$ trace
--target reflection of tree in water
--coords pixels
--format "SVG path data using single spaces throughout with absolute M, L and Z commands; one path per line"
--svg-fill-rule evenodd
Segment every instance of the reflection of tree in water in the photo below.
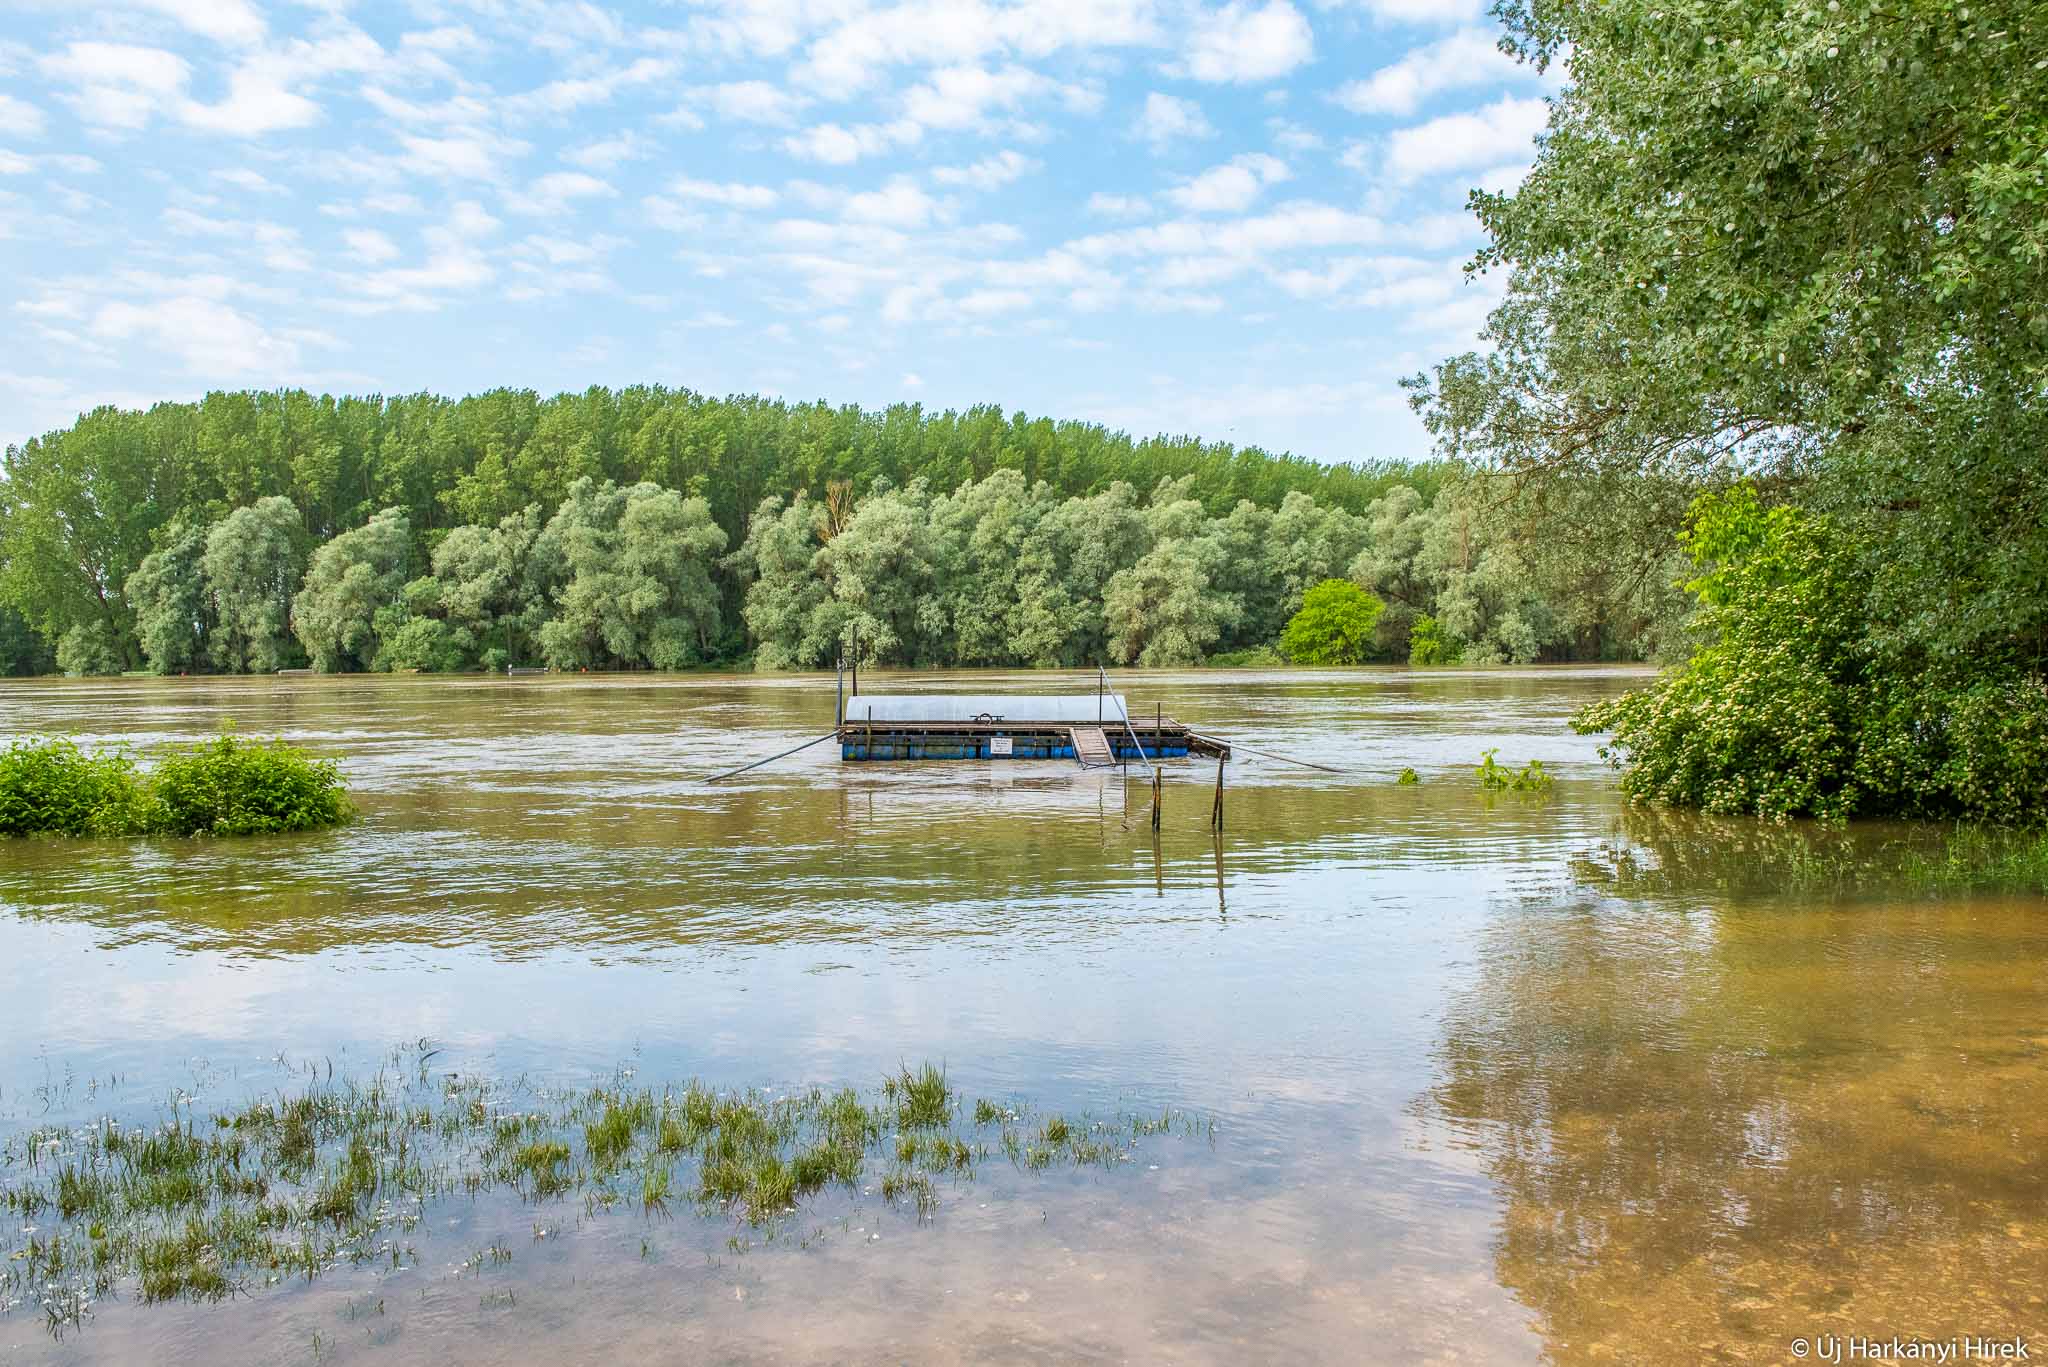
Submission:
M 1941 847 L 1941 829 L 1935 826 L 1872 822 L 1835 830 L 1806 821 L 1779 824 L 1666 809 L 1634 807 L 1621 809 L 1613 836 L 1571 861 L 1574 881 L 1623 896 L 1674 896 L 1692 900 L 1708 894 L 1759 895 L 1790 890 L 1806 894 L 1878 887 L 1909 851 L 1927 852 Z
M 1781 1360 L 1792 1336 L 1820 1332 L 2007 1333 L 2048 1330 L 2040 1280 L 2048 1249 L 2048 922 L 2037 903 L 1787 906 L 1747 911 L 1581 899 L 1569 905 L 1507 911 L 1483 941 L 1477 984 L 1451 1002 L 1438 1060 L 1442 1080 L 1422 1105 L 1479 1151 L 1503 1201 L 1495 1273 L 1537 1315 L 1554 1357 L 1562 1361 Z

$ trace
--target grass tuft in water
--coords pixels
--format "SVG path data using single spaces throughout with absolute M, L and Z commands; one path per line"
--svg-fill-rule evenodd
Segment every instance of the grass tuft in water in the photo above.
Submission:
M 775 1226 L 815 1194 L 834 1187 L 856 1200 L 876 1165 L 883 1201 L 910 1205 L 924 1222 L 939 1208 L 938 1181 L 971 1181 L 990 1147 L 971 1130 L 955 1132 L 956 1095 L 941 1067 L 902 1067 L 866 1096 L 852 1088 L 785 1095 L 717 1092 L 697 1083 L 659 1091 L 630 1085 L 626 1074 L 595 1090 L 557 1093 L 401 1068 L 363 1082 L 324 1083 L 205 1116 L 178 1096 L 165 1123 L 130 1127 L 106 1118 L 76 1130 L 43 1126 L 0 1139 L 0 1210 L 21 1218 L 0 1224 L 0 1305 L 33 1304 L 57 1334 L 86 1318 L 94 1301 L 131 1284 L 142 1301 L 221 1299 L 252 1285 L 320 1274 L 345 1263 L 400 1267 L 419 1255 L 402 1236 L 421 1227 L 428 1202 L 505 1187 L 538 1204 L 581 1195 L 587 1217 L 636 1201 L 643 1215 L 664 1217 L 680 1195 L 753 1226 Z M 1039 1115 L 982 1101 L 972 1109 L 975 1128 L 1001 1124 L 1001 1150 L 1019 1170 L 1124 1161 L 1141 1136 L 1193 1125 L 1173 1112 L 1103 1121 Z M 560 1222 L 535 1222 L 535 1238 L 552 1237 Z M 694 1183 L 678 1170 L 694 1160 Z

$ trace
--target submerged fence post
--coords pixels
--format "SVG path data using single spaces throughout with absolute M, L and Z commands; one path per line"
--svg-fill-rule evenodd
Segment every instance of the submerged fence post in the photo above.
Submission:
M 1219 835 L 1223 828 L 1224 761 L 1219 754 L 1212 814 L 1212 827 Z
M 1161 808 L 1162 798 L 1161 775 L 1155 767 L 1152 777 L 1152 796 L 1151 829 L 1156 832 L 1161 828 L 1162 813 Z

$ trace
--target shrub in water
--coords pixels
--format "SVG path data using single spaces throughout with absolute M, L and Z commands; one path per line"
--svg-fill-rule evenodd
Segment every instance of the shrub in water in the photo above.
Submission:
M 150 775 L 140 775 L 126 751 L 93 754 L 64 739 L 16 742 L 0 753 L 0 837 L 42 834 L 121 836 L 156 834 L 225 835 L 311 830 L 345 823 L 354 815 L 334 763 L 316 760 L 281 741 L 246 742 L 229 735 L 169 755 Z
M 251 742 L 225 735 L 166 757 L 150 777 L 154 827 L 163 832 L 182 835 L 210 834 L 225 835 L 302 831 L 342 824 L 354 816 L 335 763 L 316 759 L 280 740 Z
M 1554 778 L 1544 768 L 1540 760 L 1532 760 L 1520 770 L 1501 765 L 1496 760 L 1497 749 L 1488 749 L 1482 753 L 1482 762 L 1475 770 L 1481 787 L 1486 791 L 1548 792 L 1554 784 Z
M 89 754 L 67 739 L 16 742 L 0 753 L 0 835 L 15 836 L 42 833 L 82 835 L 131 833 L 141 822 L 142 795 L 132 760 L 123 752 Z

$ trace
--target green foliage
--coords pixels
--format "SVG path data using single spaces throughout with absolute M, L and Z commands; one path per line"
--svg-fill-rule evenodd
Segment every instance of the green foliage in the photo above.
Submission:
M 335 764 L 316 760 L 281 741 L 249 742 L 225 734 L 215 740 L 167 754 L 148 775 L 139 775 L 127 752 L 86 753 L 70 740 L 19 741 L 0 754 L 0 835 L 60 834 L 73 836 L 230 835 L 311 830 L 345 823 L 354 816 Z
M 1294 663 L 1312 665 L 1353 665 L 1365 663 L 1372 654 L 1375 627 L 1385 605 L 1379 598 L 1347 580 L 1327 579 L 1304 593 L 1301 609 L 1289 620 L 1281 636 L 1281 650 Z
M 553 612 L 540 628 L 540 646 L 549 665 L 561 669 L 645 662 L 661 669 L 680 669 L 705 658 L 719 626 L 719 594 L 709 575 L 727 535 L 711 521 L 708 502 L 645 483 L 624 489 L 584 477 L 570 486 L 567 499 L 535 543 L 534 556 L 544 579 L 552 584 Z
M 2048 144 L 2048 12 L 2029 0 L 1903 7 L 1742 3 L 1674 8 L 1657 0 L 1506 0 L 1507 46 L 1537 62 L 1569 61 L 1534 170 L 1514 192 L 1473 197 L 1491 239 L 1473 266 L 1508 272 L 1487 355 L 1455 357 L 1415 384 L 1417 403 L 1446 453 L 1494 468 L 1533 510 L 1602 500 L 1626 562 L 1650 574 L 1679 490 L 1715 492 L 1752 477 L 1757 491 L 1701 507 L 1687 543 L 1713 567 L 1699 584 L 1706 648 L 1680 675 L 1587 717 L 1613 727 L 1635 796 L 1775 817 L 1898 813 L 2034 821 L 2048 804 L 2041 761 L 2042 671 L 2048 664 L 2048 461 L 2048 186 L 2041 149 Z
M 56 664 L 65 674 L 76 677 L 113 675 L 122 672 L 123 662 L 110 630 L 102 621 L 77 624 L 69 629 L 58 642 L 54 658 Z
M 1415 786 L 1420 784 L 1419 774 L 1411 767 L 1405 767 L 1397 777 L 1396 782 L 1397 786 Z
M 138 786 L 133 760 L 123 751 L 89 755 L 68 738 L 43 741 L 18 740 L 0 752 L 0 837 L 48 833 L 74 836 L 130 834 L 137 822 Z
M 1162 541 L 1130 567 L 1113 576 L 1104 591 L 1104 612 L 1109 628 L 1108 650 L 1113 661 L 1150 667 L 1166 667 L 1199 663 L 1206 651 L 1241 614 L 1241 605 L 1209 591 L 1212 582 L 1197 549 L 1185 540 Z
M 1210 655 L 1205 663 L 1210 667 L 1223 668 L 1279 668 L 1287 665 L 1287 658 L 1271 645 L 1262 645 L 1239 650 L 1220 652 Z
M 749 657 L 766 669 L 827 666 L 857 638 L 864 663 L 1078 667 L 1113 660 L 1176 665 L 1272 644 L 1313 586 L 1349 575 L 1388 604 L 1372 640 L 1373 659 L 1403 657 L 1414 616 L 1434 612 L 1469 659 L 1601 658 L 1637 655 L 1647 618 L 1575 563 L 1550 563 L 1529 549 L 1518 515 L 1453 464 L 1327 466 L 1183 440 L 1138 442 L 1092 427 L 1007 416 L 991 408 L 935 415 L 905 406 L 878 413 L 630 388 L 554 397 L 504 390 L 467 398 L 325 399 L 297 393 L 219 394 L 134 415 L 109 409 L 9 452 L 0 501 L 0 604 L 45 644 L 80 625 L 105 646 L 94 667 L 262 673 L 308 660 L 321 670 L 474 668 L 492 650 L 507 663 L 583 668 L 674 668 Z
M 1700 598 L 1703 644 L 1690 663 L 1642 690 L 1587 708 L 1573 722 L 1581 732 L 1612 731 L 1602 754 L 1626 766 L 1622 787 L 1631 798 L 1778 819 L 1804 815 L 1837 821 L 1859 815 L 1955 816 L 2009 823 L 2035 819 L 2048 786 L 2048 694 L 2038 673 L 1980 663 L 1952 672 L 1903 664 L 1872 644 L 1862 616 L 1867 586 L 1853 539 L 1826 517 L 1787 506 L 1765 507 L 1753 486 L 1742 486 L 1699 503 L 1685 544 L 1704 569 L 1688 586 Z
M 225 735 L 164 757 L 150 775 L 150 799 L 157 812 L 152 824 L 155 831 L 179 835 L 233 835 L 303 831 L 345 824 L 354 814 L 335 762 L 315 759 L 281 740 L 249 741 Z
M 45 639 L 38 634 L 23 615 L 10 606 L 0 604 L 0 676 L 30 676 L 49 672 L 55 667 L 54 652 Z
M 404 586 L 412 539 L 404 512 L 391 507 L 380 512 L 366 526 L 342 533 L 313 553 L 303 587 L 293 601 L 292 629 L 309 654 L 313 667 L 322 672 L 358 671 L 368 667 L 378 654 L 377 614 L 398 599 Z
M 139 645 L 153 672 L 166 675 L 210 667 L 210 648 L 215 622 L 214 607 L 202 581 L 200 566 L 206 543 L 206 529 L 174 523 L 166 529 L 161 546 L 144 558 L 125 584 L 125 596 L 134 615 Z
M 229 672 L 271 673 L 296 659 L 289 629 L 291 600 L 303 574 L 305 533 L 299 512 L 289 498 L 274 495 L 237 509 L 211 528 L 199 564 L 218 611 L 215 658 Z
M 1532 760 L 1520 770 L 1501 765 L 1496 761 L 1497 749 L 1488 749 L 1482 753 L 1482 763 L 1474 769 L 1480 786 L 1486 792 L 1510 791 L 1532 793 L 1548 793 L 1554 785 L 1554 777 L 1546 771 L 1540 760 Z
M 449 673 L 464 669 L 473 644 L 467 632 L 434 618 L 408 615 L 393 621 L 386 620 L 380 628 L 381 642 L 372 668 L 385 672 L 416 671 L 431 673 Z M 496 667 L 504 668 L 501 657 Z
M 1409 663 L 1420 666 L 1460 664 L 1461 649 L 1458 643 L 1449 637 L 1434 615 L 1424 614 L 1414 617 L 1411 628 L 1409 646 Z

